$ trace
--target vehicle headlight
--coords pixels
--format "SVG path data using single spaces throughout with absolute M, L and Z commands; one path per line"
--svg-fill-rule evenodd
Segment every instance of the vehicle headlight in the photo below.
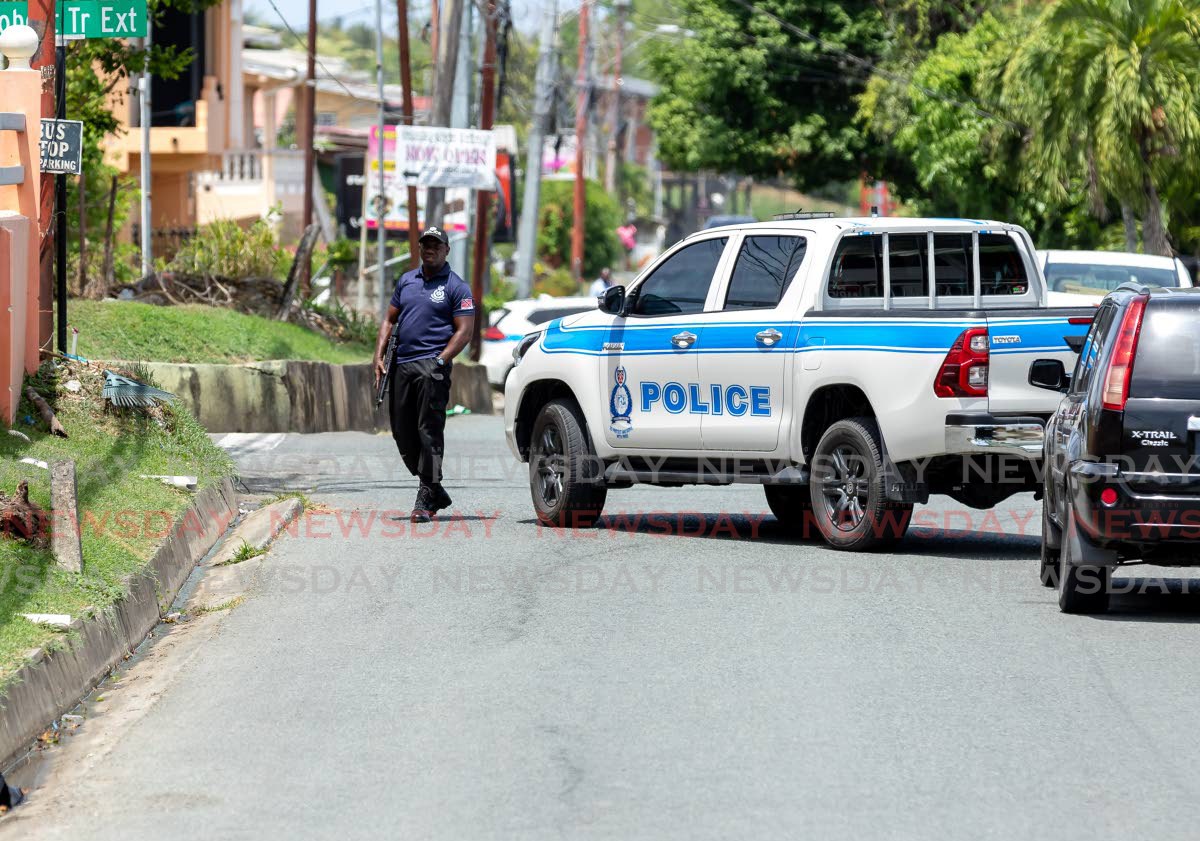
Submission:
M 525 335 L 516 345 L 513 351 L 513 359 L 515 365 L 519 365 L 524 355 L 540 338 L 543 331 L 537 331 Z

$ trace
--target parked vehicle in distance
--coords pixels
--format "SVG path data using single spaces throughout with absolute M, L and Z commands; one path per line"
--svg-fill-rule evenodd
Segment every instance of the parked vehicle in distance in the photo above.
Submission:
M 596 309 L 597 299 L 589 296 L 569 297 L 556 297 L 548 295 L 542 295 L 535 299 L 525 299 L 509 301 L 500 309 L 492 311 L 489 315 L 489 325 L 484 329 L 480 361 L 487 367 L 490 385 L 502 388 L 506 378 L 514 363 L 512 352 L 516 342 L 533 329 L 554 319 Z
M 755 217 L 747 215 L 716 215 L 708 218 L 703 225 L 702 230 L 708 230 L 713 228 L 734 225 L 753 223 L 758 222 Z
M 1192 276 L 1179 258 L 1166 257 L 1124 252 L 1054 250 L 1038 250 L 1037 255 L 1046 282 L 1051 304 L 1061 306 L 1078 305 L 1080 296 L 1089 296 L 1096 305 L 1110 292 L 1129 282 L 1152 286 L 1189 288 L 1193 286 Z
M 1105 298 L 1084 341 L 1073 374 L 1068 377 L 1060 360 L 1038 359 L 1030 369 L 1030 384 L 1066 394 L 1046 428 L 1044 459 L 1043 535 L 1040 578 L 1046 586 L 1058 586 L 1060 607 L 1067 613 L 1100 613 L 1107 609 L 1112 568 L 1132 562 L 1188 566 L 1200 563 L 1200 290 L 1152 287 L 1128 283 Z

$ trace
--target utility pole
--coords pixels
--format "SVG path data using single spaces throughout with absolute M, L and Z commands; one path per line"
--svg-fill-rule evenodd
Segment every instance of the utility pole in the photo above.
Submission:
M 386 250 L 386 220 L 387 198 L 385 184 L 385 121 L 383 30 L 382 0 L 375 0 L 376 44 L 376 72 L 378 103 L 377 121 L 378 139 L 378 205 L 376 209 L 379 282 L 379 309 L 381 316 L 386 314 L 391 292 L 387 287 Z
M 305 95 L 301 120 L 300 134 L 304 143 L 304 175 L 302 227 L 306 229 L 312 222 L 314 198 L 314 173 L 315 113 L 316 85 L 315 64 L 317 44 L 317 0 L 308 0 L 307 62 Z M 300 266 L 299 286 L 305 296 L 311 292 L 311 261 L 305 259 Z
M 623 53 L 626 15 L 630 7 L 630 0 L 615 0 L 616 21 L 614 69 L 612 75 L 613 87 L 610 101 L 609 130 L 605 172 L 605 189 L 611 194 L 618 192 L 620 185 L 619 170 L 622 158 L 619 147 L 619 138 L 622 115 L 621 102 L 621 90 L 623 82 Z M 622 201 L 622 213 L 624 209 Z
M 534 117 L 528 140 L 527 161 L 525 169 L 525 189 L 518 235 L 517 298 L 527 298 L 531 295 L 537 236 L 543 150 L 550 111 L 552 106 L 557 64 L 554 53 L 557 24 L 557 0 L 547 0 L 540 38 L 539 53 L 535 84 L 536 96 Z
M 429 125 L 450 127 L 463 9 L 463 0 L 441 0 L 438 12 L 437 53 L 435 57 L 435 68 L 433 98 L 433 110 Z M 444 188 L 428 188 L 426 203 L 426 224 L 441 224 L 442 208 L 444 201 Z
M 150 146 L 152 115 L 151 90 L 152 81 L 147 64 L 147 68 L 139 80 L 139 102 L 141 145 L 140 164 L 140 182 L 141 192 L 140 211 L 142 266 L 142 278 L 149 277 L 153 272 L 152 224 L 151 210 L 152 194 L 151 187 L 152 183 Z M 148 54 L 152 46 L 153 22 L 147 24 L 147 35 L 144 41 L 144 48 Z
M 54 174 L 42 173 L 41 178 L 39 224 L 41 234 L 39 296 L 41 310 L 39 314 L 39 347 L 47 347 L 54 332 L 53 315 L 50 303 L 53 299 L 55 246 L 54 239 L 54 211 L 55 191 L 53 187 Z M 31 66 L 43 74 L 41 118 L 54 119 L 57 113 L 56 97 L 57 79 L 54 84 L 46 84 L 48 74 L 55 66 L 56 33 L 55 28 L 55 0 L 29 0 L 28 11 L 31 25 L 40 36 L 39 47 L 32 60 Z
M 59 352 L 68 353 L 67 340 L 67 197 L 66 176 L 61 172 L 55 175 L 55 221 L 57 340 Z M 58 120 L 66 120 L 66 42 L 60 33 L 56 33 L 56 84 L 58 89 L 56 116 Z
M 410 126 L 414 124 L 414 109 L 412 95 L 411 60 L 407 0 L 397 0 L 400 72 L 402 89 L 402 111 L 404 124 Z M 409 262 L 410 269 L 415 269 L 419 261 L 417 190 L 415 186 L 408 186 L 407 191 Z
M 471 128 L 473 90 L 474 86 L 472 52 L 473 38 L 475 27 L 475 3 L 468 0 L 463 4 L 460 24 L 459 47 L 449 127 L 463 129 Z M 474 209 L 475 190 L 469 189 L 462 207 L 464 223 L 464 236 L 453 239 L 450 245 L 449 262 L 464 279 L 470 278 L 470 261 L 471 251 L 466 233 L 473 229 L 472 217 Z M 443 228 L 447 227 L 446 220 L 449 214 L 449 203 L 443 200 L 441 220 Z
M 585 181 L 584 170 L 588 120 L 587 111 L 589 88 L 589 64 L 588 60 L 589 16 L 590 0 L 583 0 L 579 14 L 579 34 L 577 82 L 578 92 L 576 123 L 576 150 L 571 263 L 571 272 L 576 281 L 582 281 L 582 266 L 584 243 L 585 203 Z
M 494 98 L 496 54 L 497 12 L 496 0 L 488 0 L 484 23 L 485 35 L 484 56 L 481 71 L 481 96 L 480 129 L 489 132 L 493 127 L 495 96 Z M 489 236 L 489 207 L 495 192 L 478 189 L 475 220 L 474 259 L 472 265 L 472 294 L 478 312 L 484 296 L 483 276 L 487 263 Z M 481 350 L 480 333 L 482 320 L 477 316 L 473 321 L 471 344 L 471 357 L 473 361 L 479 362 Z

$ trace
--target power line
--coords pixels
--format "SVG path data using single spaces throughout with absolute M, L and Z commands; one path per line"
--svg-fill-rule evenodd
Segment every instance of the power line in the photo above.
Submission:
M 1023 131 L 1024 127 L 1019 124 L 984 109 L 975 100 L 969 101 L 946 95 L 913 81 L 911 77 L 881 68 L 877 63 L 860 57 L 831 42 L 824 39 L 785 20 L 747 0 L 732 0 L 750 12 L 769 18 L 784 29 L 811 43 L 815 44 L 828 53 L 836 54 L 852 64 L 891 81 L 907 85 L 931 98 L 940 100 L 969 111 L 980 117 L 998 122 L 1016 131 Z
M 300 37 L 291 26 L 277 6 L 274 0 L 266 0 L 275 12 L 287 30 L 302 48 L 306 56 L 309 54 L 306 41 Z M 350 99 L 360 99 L 348 89 L 345 84 L 326 67 L 314 51 L 313 58 L 326 74 L 331 79 L 341 88 Z

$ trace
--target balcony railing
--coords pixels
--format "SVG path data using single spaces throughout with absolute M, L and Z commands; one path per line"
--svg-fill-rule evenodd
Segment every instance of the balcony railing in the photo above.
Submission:
M 218 185 L 247 185 L 259 183 L 269 179 L 283 192 L 290 192 L 290 188 L 303 184 L 303 152 L 277 149 L 268 153 L 262 150 L 251 150 L 231 151 L 223 154 L 220 169 L 198 173 L 198 179 L 201 184 Z

